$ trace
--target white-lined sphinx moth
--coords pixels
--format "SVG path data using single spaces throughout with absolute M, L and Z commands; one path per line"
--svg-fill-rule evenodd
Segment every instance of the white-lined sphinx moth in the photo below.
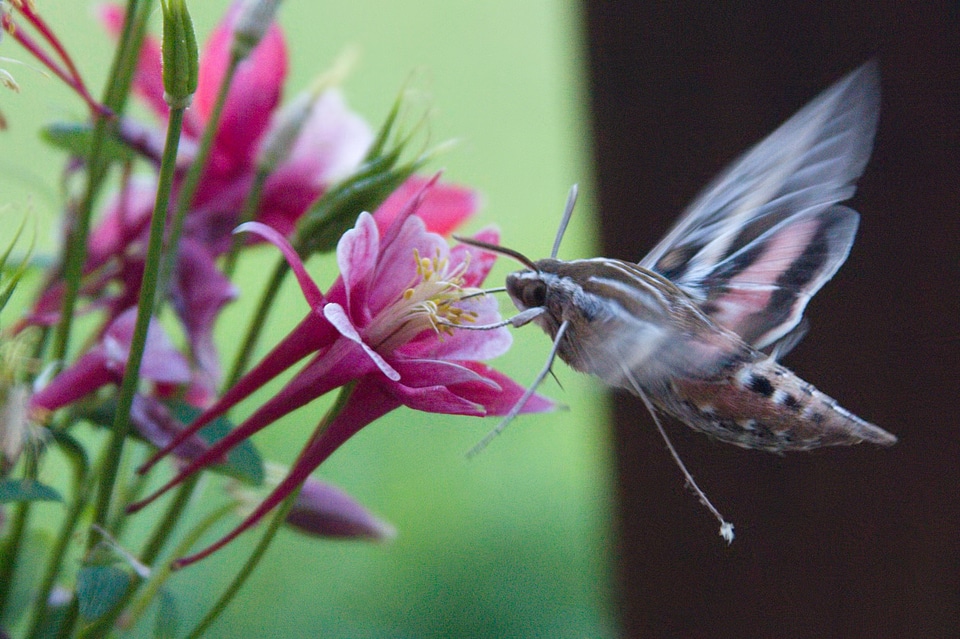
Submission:
M 897 437 L 857 417 L 776 362 L 803 336 L 802 313 L 810 298 L 834 275 L 849 253 L 858 224 L 859 214 L 837 203 L 851 197 L 870 154 L 878 116 L 879 82 L 875 63 L 868 63 L 837 82 L 731 165 L 695 200 L 664 239 L 637 264 L 607 258 L 556 260 L 559 242 L 576 200 L 574 187 L 550 258 L 534 261 L 508 249 L 471 242 L 479 247 L 513 256 L 527 267 L 506 277 L 506 290 L 521 313 L 507 322 L 515 326 L 535 322 L 555 341 L 548 362 L 517 407 L 473 452 L 480 449 L 511 420 L 547 374 L 555 355 L 579 371 L 595 374 L 611 386 L 624 388 L 642 398 L 665 438 L 657 413 L 666 414 L 717 439 L 746 448 L 780 452 L 863 442 L 892 446 Z M 668 446 L 696 492 L 721 522 L 721 535 L 732 541 L 733 531 L 695 484 L 667 439 Z

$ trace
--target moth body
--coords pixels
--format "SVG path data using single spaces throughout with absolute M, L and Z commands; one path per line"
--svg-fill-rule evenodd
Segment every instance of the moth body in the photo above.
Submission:
M 569 325 L 557 345 L 557 355 L 575 370 L 600 376 L 607 384 L 638 394 L 644 393 L 658 409 L 693 428 L 717 439 L 746 448 L 780 452 L 870 442 L 887 446 L 896 442 L 896 437 L 854 415 L 767 355 L 744 342 L 738 335 L 713 321 L 689 295 L 655 272 L 620 260 L 600 258 L 569 261 L 546 259 L 535 263 L 537 270 L 523 270 L 507 276 L 507 291 L 520 311 L 538 307 L 545 310 L 533 320 L 553 339 L 564 320 Z

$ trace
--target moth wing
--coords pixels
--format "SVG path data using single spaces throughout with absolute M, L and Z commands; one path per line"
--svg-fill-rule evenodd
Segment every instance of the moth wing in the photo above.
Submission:
M 718 313 L 716 319 L 758 347 L 766 346 L 791 330 L 798 323 L 807 300 L 834 274 L 847 256 L 858 219 L 854 211 L 833 205 L 852 196 L 871 151 L 878 117 L 879 85 L 877 65 L 873 61 L 858 68 L 820 95 L 744 155 L 710 184 L 685 212 L 670 232 L 639 264 L 666 276 L 700 303 L 712 302 Z M 751 286 L 769 287 L 765 295 L 744 295 Z M 804 273 L 807 258 L 816 257 L 813 271 Z M 804 241 L 820 241 L 822 246 L 805 248 Z M 839 233 L 838 238 L 823 238 L 823 233 Z M 785 292 L 779 295 L 775 289 L 783 287 L 777 281 L 785 283 Z M 790 312 L 783 311 L 789 302 Z
M 769 346 L 794 329 L 801 321 L 803 311 L 811 298 L 836 272 L 848 256 L 858 226 L 859 214 L 845 206 L 832 206 L 824 211 L 788 218 L 718 264 L 700 285 L 704 297 L 701 307 L 713 320 L 739 334 L 744 341 L 759 349 Z

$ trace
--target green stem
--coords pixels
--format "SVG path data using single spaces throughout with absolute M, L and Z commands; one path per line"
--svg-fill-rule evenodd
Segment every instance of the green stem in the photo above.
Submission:
M 240 348 L 230 373 L 227 377 L 224 388 L 228 389 L 236 383 L 247 368 L 250 358 L 255 347 L 277 294 L 290 267 L 284 259 L 280 257 L 262 295 L 261 300 L 249 325 L 244 339 L 240 343 Z
M 256 568 L 274 539 L 276 534 L 299 495 L 301 485 L 291 492 L 281 503 L 260 541 L 247 561 L 234 578 L 230 585 L 207 614 L 189 634 L 186 639 L 197 639 L 212 625 L 233 599 Z M 308 446 L 323 434 L 332 422 L 342 411 L 356 386 L 355 381 L 341 387 L 334 403 L 326 413 L 312 436 Z
M 172 563 L 164 562 L 161 566 L 155 569 L 146 583 L 139 598 L 130 608 L 124 622 L 125 628 L 132 628 L 156 597 L 160 589 L 172 573 Z M 173 551 L 173 556 L 178 557 L 186 554 L 189 550 L 211 526 L 235 509 L 236 505 L 232 501 L 209 514 L 189 532 Z
M 73 503 L 62 524 L 59 536 L 48 560 L 46 571 L 35 599 L 34 612 L 26 637 L 35 639 L 46 620 L 48 609 L 47 604 L 68 547 L 79 519 L 88 502 L 92 484 L 89 466 L 83 446 L 72 437 L 63 432 L 53 431 L 55 437 L 62 450 L 66 453 L 74 468 L 74 480 L 76 491 Z
M 165 290 L 176 263 L 179 239 L 182 233 L 186 215 L 192 202 L 208 160 L 218 130 L 223 109 L 237 68 L 241 59 L 232 53 L 209 118 L 205 126 L 195 157 L 188 170 L 178 195 L 168 238 L 166 244 L 168 248 L 162 266 L 159 282 L 161 291 Z M 161 304 L 165 297 L 159 298 Z
M 78 298 L 86 255 L 94 203 L 107 170 L 102 153 L 108 131 L 116 122 L 112 119 L 96 113 L 89 156 L 87 160 L 87 181 L 82 199 L 73 219 L 73 226 L 67 234 L 62 263 L 65 286 L 60 319 L 55 332 L 53 348 L 53 361 L 62 362 L 67 356 L 74 312 Z M 143 38 L 149 12 L 148 1 L 134 0 L 128 0 L 125 21 L 120 40 L 108 76 L 108 84 L 104 92 L 104 105 L 116 114 L 120 113 L 128 94 L 140 44 Z
M 245 201 L 240 218 L 240 224 L 254 220 L 260 203 L 264 183 L 269 174 L 266 170 L 258 169 L 255 174 L 253 183 Z M 241 234 L 233 234 L 231 246 L 225 260 L 224 273 L 228 278 L 232 278 L 239 252 L 244 240 Z
M 152 536 L 144 548 L 140 558 L 143 563 L 151 565 L 159 554 L 169 536 L 189 502 L 202 473 L 195 473 L 186 479 L 179 487 L 173 501 L 170 504 L 162 520 L 155 528 Z
M 293 492 L 282 502 L 261 539 L 251 555 L 225 591 L 210 610 L 191 632 L 187 635 L 187 639 L 197 639 L 212 625 L 227 607 L 254 571 L 274 539 L 278 530 L 285 520 L 286 516 L 293 505 L 300 490 L 298 490 Z
M 2 619 L 4 611 L 14 579 L 20 548 L 30 513 L 32 502 L 26 501 L 18 504 L 15 514 L 12 520 L 7 542 L 0 554 L 0 619 Z
M 142 283 L 140 288 L 138 313 L 128 359 L 117 400 L 115 419 L 108 447 L 108 462 L 102 475 L 94 519 L 95 523 L 104 527 L 108 518 L 111 500 L 124 443 L 129 430 L 130 411 L 138 383 L 140 366 L 157 290 L 160 263 L 162 258 L 163 238 L 170 191 L 176 165 L 176 158 L 183 118 L 183 109 L 171 109 L 163 158 L 161 164 Z

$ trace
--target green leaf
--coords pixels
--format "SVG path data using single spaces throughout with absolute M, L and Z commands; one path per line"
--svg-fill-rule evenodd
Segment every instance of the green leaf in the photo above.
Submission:
M 265 475 L 262 459 L 251 441 L 247 438 L 231 450 L 228 454 L 226 463 L 211 467 L 211 469 L 249 484 L 257 486 L 263 483 Z M 210 445 L 227 436 L 234 427 L 233 423 L 224 416 L 215 420 L 199 431 L 200 437 Z M 172 412 L 182 423 L 189 424 L 200 414 L 200 410 L 181 402 L 175 402 L 170 407 Z
M 31 501 L 62 501 L 62 497 L 55 489 L 31 479 L 8 479 L 0 481 L 0 503 Z
M 92 621 L 97 619 L 111 610 L 125 594 L 131 582 L 130 574 L 120 568 L 113 566 L 85 566 L 79 571 L 77 581 L 77 594 L 80 615 L 87 620 Z
M 179 621 L 177 613 L 175 600 L 173 596 L 169 591 L 162 589 L 157 596 L 157 605 L 153 637 L 156 639 L 173 639 L 177 636 L 178 624 Z
M 49 125 L 41 130 L 41 138 L 53 146 L 76 156 L 89 157 L 91 148 L 93 130 L 91 125 L 78 123 L 65 123 L 61 122 Z M 114 133 L 107 132 L 101 152 L 104 161 L 113 162 L 129 162 L 135 157 L 132 149 Z

